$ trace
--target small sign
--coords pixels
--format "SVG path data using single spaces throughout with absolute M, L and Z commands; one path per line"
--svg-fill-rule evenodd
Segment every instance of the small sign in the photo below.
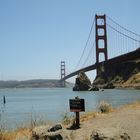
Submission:
M 70 111 L 73 112 L 80 112 L 85 111 L 85 104 L 84 99 L 70 99 L 69 101 L 70 107 Z

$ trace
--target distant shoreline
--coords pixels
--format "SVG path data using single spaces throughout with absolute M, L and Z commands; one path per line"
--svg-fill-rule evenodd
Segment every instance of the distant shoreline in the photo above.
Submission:
M 61 85 L 61 81 L 56 79 L 33 79 L 33 80 L 17 81 L 17 80 L 1 81 L 0 82 L 0 89 L 5 88 L 58 88 L 62 87 Z M 72 87 L 73 85 L 72 83 L 66 82 L 66 87 Z

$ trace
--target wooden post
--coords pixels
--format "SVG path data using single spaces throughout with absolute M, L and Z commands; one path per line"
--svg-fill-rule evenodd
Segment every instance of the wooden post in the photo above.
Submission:
M 3 102 L 5 105 L 6 101 L 5 96 L 3 96 Z
M 76 112 L 76 128 L 79 128 L 80 124 L 80 116 L 79 112 Z
M 76 116 L 76 128 L 79 128 L 80 124 L 80 115 L 79 111 L 77 111 L 75 112 Z M 75 100 L 79 100 L 81 99 L 77 96 L 76 98 L 75 96 Z

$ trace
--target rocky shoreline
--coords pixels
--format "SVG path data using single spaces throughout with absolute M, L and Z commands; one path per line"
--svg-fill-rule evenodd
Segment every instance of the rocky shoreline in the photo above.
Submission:
M 92 83 L 90 80 L 84 72 L 79 73 L 76 79 L 74 88 L 72 89 L 75 91 L 81 91 L 85 90 L 86 91 L 90 91 L 92 90 L 97 91 L 100 89 L 106 89 L 121 88 L 126 89 L 124 88 L 135 89 L 140 89 L 140 60 L 135 60 L 137 61 L 131 61 L 123 63 L 115 64 L 111 65 L 103 64 L 105 65 L 100 67 L 101 70 L 97 76 L 96 77 L 94 81 Z

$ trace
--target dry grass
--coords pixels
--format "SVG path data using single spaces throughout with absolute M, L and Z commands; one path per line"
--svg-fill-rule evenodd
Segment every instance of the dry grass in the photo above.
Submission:
M 63 114 L 62 123 L 62 124 L 67 125 L 71 124 L 73 119 L 72 120 L 72 116 L 69 116 L 68 112 L 67 112 Z
M 129 108 L 135 108 L 133 109 L 138 108 L 139 108 L 140 104 L 140 100 L 138 101 L 136 101 L 136 102 L 124 105 L 118 109 Z
M 132 76 L 124 83 L 122 85 L 123 88 L 131 88 L 140 89 L 140 72 Z
M 83 115 L 81 115 L 80 120 L 82 122 L 92 119 L 96 117 L 98 113 L 96 112 L 88 112 Z
M 45 124 L 45 123 L 41 117 L 39 116 L 40 117 L 35 116 L 31 116 L 31 118 L 30 123 L 19 127 L 16 128 L 18 129 L 7 131 L 4 129 L 0 129 L 0 140 L 30 140 L 32 135 L 32 130 L 33 132 L 34 127 L 39 126 L 43 124 Z
M 111 112 L 112 108 L 112 106 L 108 103 L 104 101 L 101 101 L 99 105 L 99 111 L 102 113 L 107 113 Z
M 12 131 L 6 131 L 0 132 L 0 140 L 30 140 L 32 132 L 31 129 L 27 128 L 19 128 L 21 129 L 17 129 Z
M 0 140 L 15 140 L 16 135 L 16 131 L 12 131 L 8 132 L 0 132 Z

